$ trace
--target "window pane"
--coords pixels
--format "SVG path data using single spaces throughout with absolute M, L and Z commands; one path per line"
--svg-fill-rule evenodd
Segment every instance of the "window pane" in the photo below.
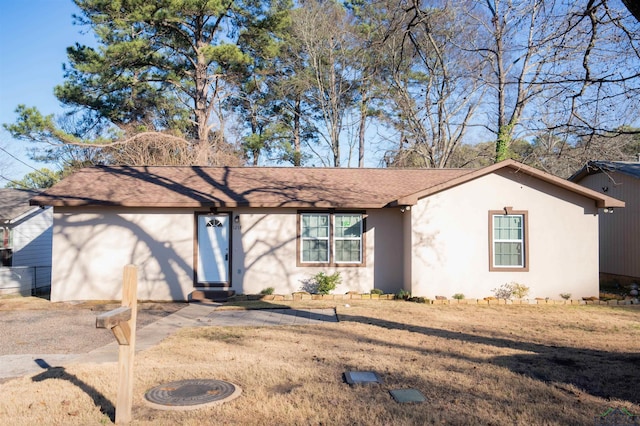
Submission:
M 360 238 L 362 233 L 361 226 L 362 216 L 358 214 L 336 214 L 335 217 L 335 238 Z
M 494 216 L 494 240 L 518 240 L 522 239 L 522 221 L 523 219 L 521 215 L 514 216 L 513 214 L 508 216 Z
M 522 266 L 522 242 L 496 242 L 494 246 L 495 266 Z
M 328 238 L 329 234 L 329 222 L 327 214 L 302 214 L 302 227 L 301 234 L 303 238 Z
M 303 262 L 328 262 L 328 240 L 303 240 L 302 259 Z
M 335 245 L 335 251 L 336 249 L 335 258 L 336 262 L 361 262 L 361 244 L 360 240 L 336 240 Z

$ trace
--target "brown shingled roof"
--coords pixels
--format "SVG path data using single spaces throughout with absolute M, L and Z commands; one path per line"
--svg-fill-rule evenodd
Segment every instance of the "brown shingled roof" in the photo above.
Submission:
M 0 189 L 0 222 L 9 222 L 30 211 L 34 210 L 34 207 L 29 205 L 29 200 L 39 193 L 36 191 L 5 188 Z
M 532 176 L 595 200 L 598 207 L 622 207 L 625 203 L 581 186 L 511 160 L 507 160 L 481 169 L 383 169 L 335 168 L 231 167 L 179 167 L 159 166 L 149 167 L 105 166 L 82 169 L 31 200 L 32 205 L 81 206 L 102 205 L 136 207 L 246 207 L 343 208 L 381 208 L 386 206 L 413 205 L 421 198 L 466 182 L 505 167 Z
M 32 204 L 60 206 L 112 205 L 134 207 L 232 207 L 239 206 L 264 207 L 377 208 L 384 207 L 401 197 L 470 173 L 470 169 L 367 169 L 345 168 L 220 167 L 116 167 L 104 166 L 83 169 L 66 178 L 39 196 L 32 199 Z

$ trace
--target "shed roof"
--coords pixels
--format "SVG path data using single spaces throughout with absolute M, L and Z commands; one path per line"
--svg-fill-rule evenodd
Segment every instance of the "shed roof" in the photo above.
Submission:
M 607 161 L 589 161 L 584 167 L 570 177 L 569 178 L 570 181 L 577 182 L 589 175 L 605 172 L 618 172 L 635 178 L 640 179 L 640 162 Z
M 11 221 L 34 209 L 34 207 L 30 205 L 29 200 L 39 193 L 36 191 L 4 188 L 0 190 L 0 223 L 6 223 Z
M 45 192 L 33 198 L 31 202 L 37 205 L 68 206 L 183 207 L 240 207 L 349 208 L 379 208 L 397 205 L 413 205 L 420 198 L 466 182 L 503 167 L 515 168 L 593 199 L 601 207 L 606 204 L 621 207 L 624 203 L 586 188 L 513 161 L 509 160 L 481 169 L 406 169 L 318 168 L 265 167 L 190 167 L 158 166 L 150 167 L 102 166 L 83 169 L 66 178 Z

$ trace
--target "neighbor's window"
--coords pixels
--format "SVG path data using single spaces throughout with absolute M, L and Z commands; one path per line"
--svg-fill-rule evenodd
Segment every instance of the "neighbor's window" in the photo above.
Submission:
M 4 267 L 8 267 L 12 266 L 12 233 L 10 229 L 4 227 L 0 227 L 0 266 Z
M 363 215 L 359 213 L 300 213 L 300 261 L 304 264 L 355 264 L 359 265 L 363 263 Z
M 526 212 L 516 212 L 506 209 L 506 212 L 491 212 L 490 217 L 490 226 L 491 244 L 490 250 L 491 260 L 490 269 L 507 271 L 528 269 L 527 258 L 526 225 Z

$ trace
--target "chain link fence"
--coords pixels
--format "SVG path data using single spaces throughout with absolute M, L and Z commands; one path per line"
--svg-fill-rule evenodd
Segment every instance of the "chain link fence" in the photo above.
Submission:
M 11 294 L 19 294 L 24 296 L 48 293 L 51 287 L 51 266 L 16 266 L 14 267 L 0 267 L 0 295 Z

